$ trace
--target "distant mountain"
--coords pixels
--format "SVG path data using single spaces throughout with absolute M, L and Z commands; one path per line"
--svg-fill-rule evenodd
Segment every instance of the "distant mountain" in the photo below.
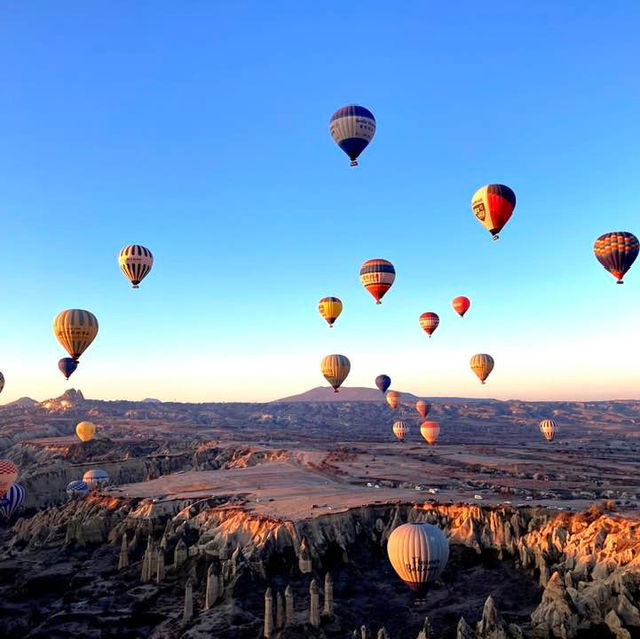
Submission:
M 269 403 L 312 402 L 379 402 L 383 399 L 381 392 L 377 389 L 362 387 L 341 387 L 338 393 L 334 393 L 330 387 L 317 387 L 303 393 L 275 400 Z M 455 404 L 461 403 L 466 404 L 499 402 L 500 400 L 480 398 L 438 397 L 425 397 L 421 399 L 440 403 Z M 419 397 L 411 393 L 401 392 L 401 401 L 416 401 Z
M 142 400 L 142 403 L 147 403 L 158 404 L 162 403 L 162 401 L 158 399 L 154 398 L 146 398 Z
M 332 388 L 328 387 L 317 387 L 303 393 L 275 400 L 272 403 L 305 402 L 379 402 L 383 400 L 382 393 L 377 389 L 362 387 L 344 387 L 340 388 L 338 393 L 334 393 Z M 407 401 L 419 399 L 416 396 L 409 393 L 401 393 L 402 399 Z
M 38 405 L 37 401 L 29 397 L 23 397 L 9 403 L 5 406 L 19 407 L 30 408 Z

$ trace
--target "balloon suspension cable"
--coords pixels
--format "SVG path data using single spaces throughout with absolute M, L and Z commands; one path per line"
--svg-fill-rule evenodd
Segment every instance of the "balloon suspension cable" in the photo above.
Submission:
M 377 305 L 381 305 L 381 301 L 379 300 L 377 300 L 376 303 Z

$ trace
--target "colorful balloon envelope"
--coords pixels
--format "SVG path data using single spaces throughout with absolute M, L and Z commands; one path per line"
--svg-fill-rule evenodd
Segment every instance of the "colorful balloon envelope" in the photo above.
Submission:
M 358 166 L 357 159 L 374 137 L 376 129 L 376 123 L 373 113 L 364 107 L 352 104 L 340 108 L 332 115 L 329 125 L 331 136 L 336 143 L 347 155 L 351 159 L 350 166 Z
M 326 320 L 331 328 L 343 309 L 343 305 L 340 299 L 336 297 L 325 297 L 320 300 L 318 304 L 318 309 L 323 318 Z
M 638 238 L 630 232 L 613 232 L 601 235 L 594 243 L 594 252 L 596 257 L 603 267 L 616 278 L 618 284 L 622 284 L 625 273 L 629 270 L 639 254 L 640 244 Z
M 25 495 L 25 491 L 21 484 L 17 483 L 13 483 L 7 491 L 4 497 L 0 498 L 0 513 L 8 520 L 20 507 L 24 501 Z
M 554 440 L 557 430 L 557 424 L 554 420 L 546 419 L 540 422 L 539 427 L 541 433 L 546 440 L 550 442 Z
M 4 376 L 0 371 L 0 391 L 1 393 L 4 388 L 5 384 L 5 380 Z
M 452 304 L 453 308 L 462 318 L 469 309 L 471 305 L 470 299 L 464 296 L 459 296 L 453 299 Z
M 61 358 L 58 362 L 58 367 L 67 380 L 68 380 L 73 373 L 77 369 L 78 363 L 77 361 L 69 357 L 64 357 L 66 358 Z
M 78 423 L 76 427 L 76 433 L 79 438 L 82 442 L 87 442 L 93 438 L 96 430 L 96 426 L 91 422 L 87 421 L 83 421 Z
M 90 491 L 88 484 L 84 481 L 80 480 L 74 480 L 67 485 L 66 490 L 67 495 L 71 498 L 82 498 L 86 496 Z
M 438 423 L 434 421 L 424 421 L 420 427 L 420 431 L 422 436 L 430 445 L 434 445 L 437 440 L 439 436 L 440 431 L 440 427 Z
M 322 373 L 337 394 L 338 389 L 345 380 L 350 371 L 350 361 L 346 356 L 338 354 L 324 356 L 321 363 L 321 369 Z
M 80 309 L 69 309 L 58 314 L 54 320 L 53 325 L 53 330 L 54 334 L 60 343 L 67 351 L 72 359 L 77 360 L 93 341 L 98 332 L 98 322 L 96 317 L 88 311 Z
M 123 273 L 130 281 L 134 289 L 139 288 L 139 283 L 147 276 L 151 269 L 153 264 L 153 256 L 150 250 L 143 246 L 139 245 L 128 245 L 120 250 L 118 257 L 118 263 Z
M 433 333 L 439 325 L 439 317 L 436 313 L 432 312 L 425 312 L 420 315 L 419 320 L 420 327 L 427 333 L 430 338 Z
M 390 386 L 391 382 L 391 378 L 385 374 L 381 374 L 376 377 L 375 382 L 376 386 L 383 394 L 387 391 Z
M 398 420 L 394 422 L 392 429 L 394 434 L 399 441 L 404 441 L 409 431 L 409 427 L 404 421 Z
M 400 393 L 393 390 L 389 390 L 386 395 L 386 401 L 392 410 L 396 409 L 399 403 L 400 397 Z
M 405 584 L 419 596 L 425 596 L 429 583 L 437 579 L 442 573 L 447 563 L 449 555 L 449 544 L 443 532 L 436 526 L 426 523 L 408 523 L 395 528 L 389 537 L 387 545 L 387 551 L 390 562 L 395 571 Z
M 94 469 L 84 473 L 82 481 L 86 483 L 90 490 L 98 489 L 105 485 L 109 482 L 109 477 L 105 470 L 99 469 Z
M 430 406 L 426 401 L 422 400 L 418 400 L 416 403 L 416 409 L 419 414 L 422 418 L 423 419 L 425 419 L 430 409 Z
M 18 468 L 12 461 L 5 459 L 0 459 L 0 497 L 4 497 L 12 484 L 14 484 L 18 476 Z
M 478 189 L 473 196 L 471 205 L 474 213 L 478 220 L 489 230 L 492 235 L 494 240 L 498 240 L 498 234 L 502 229 L 511 217 L 516 204 L 516 196 L 512 189 L 507 186 L 499 184 L 491 184 Z
M 470 367 L 484 385 L 485 381 L 493 369 L 494 367 L 494 360 L 489 354 L 475 354 L 470 361 Z
M 382 299 L 393 283 L 395 279 L 395 270 L 391 262 L 380 258 L 366 260 L 360 269 L 360 278 L 361 282 L 365 288 L 374 298 L 379 305 Z

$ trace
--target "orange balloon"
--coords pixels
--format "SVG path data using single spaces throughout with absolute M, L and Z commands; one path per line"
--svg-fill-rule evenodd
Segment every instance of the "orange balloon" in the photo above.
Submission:
M 426 421 L 421 424 L 420 431 L 422 436 L 430 445 L 434 445 L 437 440 L 439 436 L 440 431 L 440 427 L 438 423 L 434 421 Z
M 391 390 L 386 393 L 386 400 L 388 404 L 391 408 L 395 410 L 398 405 L 400 397 L 400 393 L 396 391 Z

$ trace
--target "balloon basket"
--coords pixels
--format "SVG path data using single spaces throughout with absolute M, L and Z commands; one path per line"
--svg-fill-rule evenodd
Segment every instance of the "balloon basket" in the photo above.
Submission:
M 353 160 L 350 162 L 350 166 L 353 167 L 359 166 L 358 165 L 358 164 L 357 160 Z

